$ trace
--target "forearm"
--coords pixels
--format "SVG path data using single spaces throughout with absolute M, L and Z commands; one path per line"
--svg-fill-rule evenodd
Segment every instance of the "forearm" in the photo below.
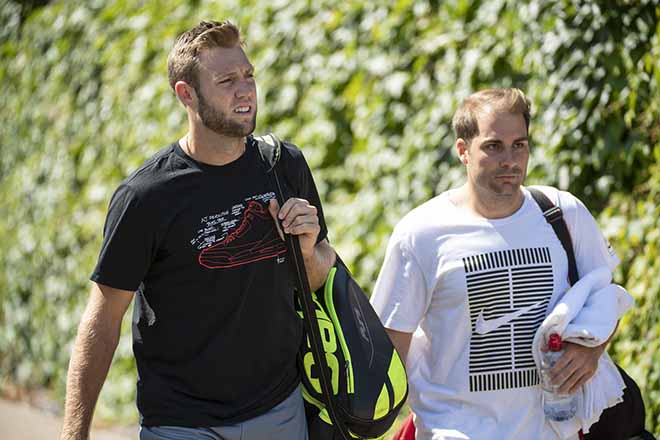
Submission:
M 331 268 L 335 263 L 336 259 L 336 255 L 334 249 L 324 240 L 315 245 L 313 253 L 309 255 L 304 255 L 305 266 L 311 289 L 314 291 L 323 285 Z
M 108 372 L 119 337 L 118 329 L 106 328 L 94 323 L 93 317 L 86 316 L 80 324 L 69 366 L 67 378 L 65 411 L 63 428 L 61 440 L 84 440 L 88 438 L 90 426 L 96 402 Z
M 618 328 L 619 322 L 618 320 L 617 322 L 614 329 L 606 341 L 598 347 L 600 350 L 600 355 L 607 351 L 609 344 L 613 338 Z
M 400 357 L 405 364 L 409 350 L 410 345 L 412 337 L 412 333 L 402 332 L 387 328 L 385 328 L 386 332 Z

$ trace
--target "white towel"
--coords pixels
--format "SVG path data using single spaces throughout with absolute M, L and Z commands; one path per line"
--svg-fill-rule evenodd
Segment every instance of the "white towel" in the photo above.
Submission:
M 549 335 L 555 333 L 560 334 L 563 340 L 591 347 L 599 346 L 608 339 L 614 330 L 618 320 L 622 315 L 635 301 L 621 286 L 611 284 L 611 272 L 609 268 L 603 267 L 594 270 L 583 277 L 565 293 L 561 300 L 549 314 L 536 332 L 533 342 L 533 353 L 537 368 L 540 368 L 541 347 L 546 346 Z M 550 421 L 551 426 L 562 439 L 572 437 L 580 429 L 587 433 L 590 426 L 598 420 L 603 410 L 621 402 L 625 385 L 617 369 L 607 353 L 600 357 L 597 373 L 577 392 L 578 400 L 577 416 L 569 420 L 561 422 Z

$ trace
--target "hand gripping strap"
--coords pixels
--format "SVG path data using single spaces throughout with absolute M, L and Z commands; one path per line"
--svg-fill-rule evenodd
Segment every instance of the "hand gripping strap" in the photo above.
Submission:
M 318 367 L 320 382 L 329 416 L 333 424 L 344 440 L 349 440 L 353 439 L 338 412 L 331 386 L 331 372 L 326 360 L 321 338 L 311 291 L 299 242 L 298 237 L 290 234 L 285 234 L 289 257 L 293 264 L 295 280 L 303 308 L 304 320 L 308 333 L 314 361 Z M 278 169 L 277 164 L 280 158 L 281 142 L 275 135 L 269 134 L 262 137 L 254 137 L 258 144 L 261 157 L 266 166 L 267 173 L 273 176 L 276 186 L 278 203 L 282 206 L 285 200 L 278 176 Z

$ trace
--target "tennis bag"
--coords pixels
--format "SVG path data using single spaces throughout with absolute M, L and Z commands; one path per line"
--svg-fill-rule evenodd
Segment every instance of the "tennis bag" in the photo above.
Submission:
M 340 259 L 331 270 L 324 285 L 312 295 L 326 363 L 330 369 L 331 387 L 340 418 L 354 438 L 378 438 L 385 434 L 393 424 L 406 399 L 408 390 L 405 368 L 378 317 L 369 303 L 366 296 L 351 276 Z M 327 401 L 320 386 L 318 369 L 315 363 L 308 331 L 301 352 L 303 370 L 302 381 L 310 438 L 315 439 L 327 439 L 338 438 L 333 434 L 333 421 L 328 414 Z M 304 314 L 300 309 L 299 313 L 302 318 Z
M 302 386 L 310 440 L 326 440 L 382 437 L 392 426 L 407 397 L 408 387 L 404 365 L 367 298 L 339 257 L 331 269 L 323 286 L 313 293 L 310 289 L 297 237 L 287 234 L 287 248 L 294 267 L 297 289 L 297 309 L 304 323 L 305 337 L 299 354 L 302 374 Z M 280 156 L 281 142 L 273 134 L 255 138 L 267 171 L 275 181 L 280 207 L 285 199 L 278 175 L 283 167 L 276 166 Z

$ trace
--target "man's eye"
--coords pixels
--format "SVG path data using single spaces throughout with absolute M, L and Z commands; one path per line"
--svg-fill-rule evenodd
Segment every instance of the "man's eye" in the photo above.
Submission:
M 225 78 L 227 79 L 223 79 L 219 81 L 218 80 L 218 84 L 228 84 L 233 80 L 229 78 Z

